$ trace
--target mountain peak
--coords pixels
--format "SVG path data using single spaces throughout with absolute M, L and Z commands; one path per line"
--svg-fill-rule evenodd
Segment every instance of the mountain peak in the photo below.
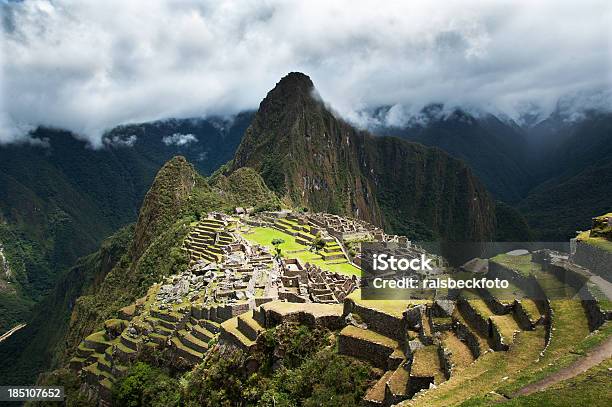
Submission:
M 280 102 L 284 104 L 292 100 L 307 100 L 311 95 L 314 89 L 314 85 L 309 76 L 299 72 L 291 72 L 282 78 L 268 94 L 264 101 L 264 102 Z
M 290 72 L 279 81 L 273 90 L 280 89 L 296 91 L 309 92 L 314 89 L 314 85 L 310 77 L 304 73 L 298 72 Z

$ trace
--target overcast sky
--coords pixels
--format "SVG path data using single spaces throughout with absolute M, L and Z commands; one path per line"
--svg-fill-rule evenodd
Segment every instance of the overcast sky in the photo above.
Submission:
M 97 146 L 104 131 L 120 124 L 176 117 L 227 115 L 254 108 L 281 77 L 291 71 L 301 71 L 311 76 L 321 96 L 342 116 L 358 121 L 360 111 L 382 105 L 398 105 L 392 120 L 399 121 L 429 102 L 437 102 L 509 114 L 513 118 L 522 111 L 536 107 L 548 113 L 561 96 L 579 94 L 591 104 L 608 106 L 609 99 L 590 96 L 593 91 L 611 91 L 612 73 L 612 7 L 610 1 L 409 1 L 359 2 L 355 0 L 297 1 L 158 1 L 154 0 L 34 1 L 12 2 L 3 0 L 3 26 L 0 116 L 0 141 L 18 140 L 30 126 L 43 125 L 70 129 Z

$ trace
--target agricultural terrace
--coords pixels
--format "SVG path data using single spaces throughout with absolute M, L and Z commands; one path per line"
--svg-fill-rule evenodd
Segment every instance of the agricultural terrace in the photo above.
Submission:
M 288 234 L 272 228 L 262 227 L 255 227 L 246 232 L 242 232 L 241 235 L 248 240 L 253 243 L 268 247 L 273 251 L 272 241 L 276 239 L 281 239 L 285 242 L 280 244 L 281 254 L 285 257 L 292 258 L 296 258 L 303 264 L 308 263 L 316 265 L 322 269 L 341 274 L 361 276 L 361 270 L 345 260 L 337 260 L 324 261 L 320 254 L 310 251 L 310 247 L 297 243 L 295 237 Z

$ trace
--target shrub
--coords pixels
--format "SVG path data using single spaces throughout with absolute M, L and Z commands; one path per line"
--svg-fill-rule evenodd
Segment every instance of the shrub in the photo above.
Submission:
M 132 407 L 148 406 L 155 407 L 169 407 L 179 405 L 180 399 L 180 389 L 178 381 L 168 376 L 165 372 L 160 369 L 152 367 L 146 363 L 138 362 L 131 367 L 126 375 L 117 382 L 113 387 L 113 405 L 119 406 Z

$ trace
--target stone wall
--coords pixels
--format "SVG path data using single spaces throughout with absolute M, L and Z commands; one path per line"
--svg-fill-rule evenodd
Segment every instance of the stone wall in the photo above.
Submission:
M 548 346 L 552 338 L 553 332 L 554 321 L 555 315 L 554 317 L 554 312 L 550 305 L 550 300 L 546 300 L 546 319 L 545 324 L 546 322 L 545 341 L 545 350 Z
M 266 303 L 257 311 L 259 315 L 255 316 L 256 320 L 261 324 L 267 328 L 271 328 L 284 322 L 294 322 L 300 324 L 311 326 L 321 326 L 332 330 L 336 330 L 340 329 L 346 325 L 343 315 L 334 315 L 330 314 L 326 315 L 322 314 L 316 315 L 306 310 L 302 310 L 291 312 L 282 313 L 274 309 L 266 309 Z
M 454 365 L 451 360 L 452 352 L 440 345 L 437 350 L 440 361 L 441 366 L 447 380 L 450 378 L 454 367 Z
M 512 303 L 506 303 L 495 297 L 486 289 L 479 289 L 478 291 L 480 295 L 483 299 L 489 308 L 497 315 L 506 314 L 512 311 Z
M 469 348 L 474 358 L 477 359 L 481 355 L 481 351 L 480 346 L 478 339 L 472 331 L 466 326 L 459 322 L 457 320 L 454 324 L 454 330 L 458 338 L 462 340 Z
M 491 343 L 493 350 L 498 351 L 507 351 L 509 348 L 508 343 L 511 338 L 505 338 L 501 333 L 494 321 L 490 321 L 491 333 L 490 331 Z
M 410 375 L 409 383 L 410 387 L 409 398 L 411 398 L 417 393 L 422 390 L 427 390 L 434 381 L 434 377 L 432 376 L 423 377 Z
M 576 241 L 576 251 L 572 254 L 570 259 L 575 263 L 589 269 L 594 273 L 599 275 L 608 281 L 612 283 L 612 252 L 607 251 L 581 241 Z
M 242 303 L 240 304 L 234 304 L 222 306 L 218 306 L 216 309 L 216 313 L 215 318 L 210 318 L 218 322 L 222 322 L 246 312 L 249 310 L 249 303 Z
M 603 310 L 599 301 L 592 293 L 592 289 L 587 282 L 589 278 L 588 274 L 583 273 L 576 269 L 571 263 L 561 262 L 556 262 L 552 263 L 545 263 L 545 269 L 555 275 L 556 277 L 570 285 L 579 292 L 580 299 L 588 318 L 590 330 L 594 330 L 598 328 L 606 321 L 612 319 L 612 310 Z
M 415 329 L 422 324 L 422 315 L 426 305 L 417 305 L 411 307 L 406 311 L 405 315 L 407 327 L 411 329 Z
M 514 315 L 518 323 L 522 330 L 531 330 L 535 329 L 535 325 L 542 321 L 540 317 L 537 321 L 533 321 L 527 313 L 525 309 L 522 304 L 521 300 L 518 299 L 514 301 L 513 309 Z
M 594 298 L 591 300 L 587 300 L 583 299 L 582 304 L 585 309 L 589 323 L 590 330 L 592 331 L 598 329 L 602 325 L 608 320 L 612 320 L 612 310 L 602 310 L 600 304 L 601 303 Z
M 403 317 L 399 317 L 388 314 L 375 309 L 369 308 L 359 304 L 352 300 L 349 299 L 344 302 L 344 314 L 345 316 L 351 313 L 359 315 L 368 328 L 383 335 L 401 342 L 405 342 L 407 326 L 406 321 Z
M 573 288 L 581 294 L 584 292 L 583 288 L 585 287 L 589 277 L 589 275 L 582 271 L 576 266 L 564 261 L 545 261 L 543 265 L 544 270 L 554 275 L 557 279 Z
M 366 360 L 376 367 L 387 371 L 387 366 L 388 358 L 394 350 L 390 348 L 373 342 L 363 340 L 349 336 L 341 335 L 338 338 L 338 352 L 341 354 L 351 356 L 357 358 Z
M 457 300 L 457 306 L 459 310 L 467 321 L 473 325 L 483 336 L 489 336 L 489 320 L 477 313 L 468 301 L 464 299 Z

